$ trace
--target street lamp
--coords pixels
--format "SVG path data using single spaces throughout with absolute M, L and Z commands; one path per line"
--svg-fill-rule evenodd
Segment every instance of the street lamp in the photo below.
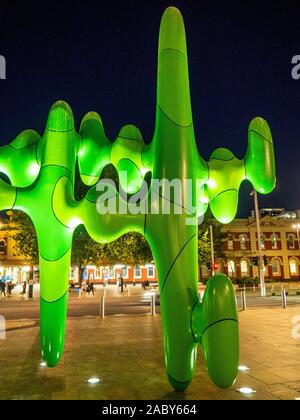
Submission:
M 259 265 L 260 288 L 261 286 L 261 296 L 264 297 L 266 296 L 265 284 L 264 275 L 263 259 L 262 252 L 261 239 L 260 220 L 259 216 L 258 199 L 256 190 L 253 190 L 250 195 L 254 197 L 255 210 L 255 214 L 257 230 L 258 250 L 259 262 L 258 267 Z
M 210 225 L 210 233 L 211 249 L 211 264 L 212 276 L 216 275 L 215 274 L 215 263 L 214 252 L 214 248 L 213 231 L 213 227 L 214 226 Z

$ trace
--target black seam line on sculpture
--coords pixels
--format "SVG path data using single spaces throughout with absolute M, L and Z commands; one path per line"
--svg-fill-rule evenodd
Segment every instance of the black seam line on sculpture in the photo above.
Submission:
M 168 373 L 167 372 L 168 377 L 173 381 L 181 384 L 189 384 L 192 380 L 193 379 L 186 381 L 181 381 L 177 380 L 174 378 Z
M 15 196 L 13 204 L 11 208 L 11 211 L 13 209 L 16 203 L 17 199 L 17 197 L 18 187 L 15 187 Z
M 99 179 L 101 173 L 98 175 L 94 175 L 82 173 L 80 171 L 79 175 L 80 173 L 80 176 L 84 176 L 89 177 L 98 178 Z
M 188 54 L 186 53 L 185 53 L 175 48 L 172 48 L 168 47 L 170 48 L 165 48 L 159 51 L 159 55 L 166 51 L 174 51 L 179 53 L 185 56 Z
M 210 203 L 212 203 L 216 198 L 225 193 L 231 191 L 236 191 L 234 192 L 238 193 L 238 190 L 236 189 L 229 189 L 225 190 L 219 193 L 212 199 Z
M 46 300 L 42 297 L 41 296 L 41 300 L 46 303 L 51 304 L 57 303 L 57 302 L 65 297 L 68 291 L 67 289 L 62 296 L 54 301 L 50 301 L 52 302 Z
M 193 312 L 198 303 L 201 303 L 198 301 L 197 300 L 193 306 L 190 317 L 190 323 L 191 333 L 193 338 L 196 343 L 198 343 L 198 341 L 195 336 L 194 333 L 193 327 L 192 324 L 192 318 Z
M 261 137 L 264 141 L 268 142 L 269 144 L 273 146 L 273 142 L 266 138 L 265 136 L 258 132 L 254 130 L 249 130 L 249 133 L 252 132 L 256 134 Z
M 177 255 L 173 261 L 165 277 L 161 290 L 161 294 L 162 294 L 167 280 L 169 275 L 177 260 L 180 256 L 186 247 L 197 234 L 193 234 L 191 238 L 186 242 Z
M 191 124 L 186 125 L 182 125 L 176 122 L 166 114 L 166 113 L 162 108 L 158 102 L 157 101 L 157 106 L 164 116 L 171 122 L 177 126 L 183 128 L 188 128 L 192 126 L 193 126 L 193 122 L 189 123 Z
M 188 209 L 186 208 L 181 204 L 177 203 L 172 200 L 168 198 L 163 196 L 162 194 L 158 192 L 154 189 L 152 189 L 154 192 L 156 194 L 161 198 L 166 200 L 167 201 L 180 207 L 185 210 L 185 211 L 189 213 L 188 216 L 193 216 L 192 212 Z
M 7 145 L 11 148 L 16 151 L 18 151 L 23 150 L 39 143 L 36 142 L 32 142 L 34 143 L 31 143 L 25 146 L 19 148 L 12 146 L 14 145 L 9 144 Z
M 41 170 L 41 166 L 39 162 L 38 155 L 38 144 L 36 144 L 35 151 L 36 161 L 37 163 L 40 167 Z M 40 170 L 39 171 L 40 173 Z
M 209 161 L 216 160 L 227 162 L 229 162 L 237 158 L 234 156 L 230 159 L 224 159 L 213 157 L 209 159 Z
M 125 160 L 131 162 L 138 170 L 140 173 L 140 169 L 139 168 L 133 160 L 129 158 L 123 158 L 117 163 L 121 163 L 120 162 Z
M 93 201 L 89 199 L 85 196 L 84 199 L 93 204 L 96 204 L 100 195 L 99 196 L 96 201 Z M 109 200 L 117 195 L 115 194 L 112 195 L 105 200 L 105 201 Z
M 42 165 L 41 168 L 51 167 L 55 167 L 62 168 L 66 170 L 72 174 L 73 175 L 72 171 L 68 168 L 64 166 L 55 164 L 45 164 L 47 165 Z M 64 176 L 66 176 L 65 174 Z
M 225 318 L 214 322 L 205 328 L 205 330 L 203 331 L 201 335 L 200 342 L 201 343 L 203 337 L 206 331 L 211 327 L 215 325 L 224 321 L 232 321 L 238 323 L 238 320 L 234 318 Z
M 42 258 L 44 260 L 48 262 L 55 262 L 59 260 L 65 256 L 70 250 L 72 247 L 72 243 L 65 252 L 59 257 L 53 260 L 49 259 L 43 257 L 42 253 L 40 253 L 40 255 Z
M 118 138 L 128 140 L 137 142 L 141 144 L 142 145 L 144 144 L 143 140 L 140 140 L 128 137 L 122 136 L 119 135 L 117 138 L 118 140 Z
M 74 228 L 71 228 L 66 225 L 60 221 L 56 214 L 54 210 L 53 203 L 53 198 L 56 187 L 58 183 L 62 178 L 67 178 L 71 183 L 71 181 L 66 175 L 62 175 L 56 182 L 53 189 L 51 197 L 51 208 L 54 215 L 58 222 L 63 226 L 71 230 L 73 229 L 74 231 Z
M 72 129 L 66 130 L 60 130 L 46 129 L 47 132 L 51 132 L 62 133 L 67 133 L 75 131 L 73 127 Z

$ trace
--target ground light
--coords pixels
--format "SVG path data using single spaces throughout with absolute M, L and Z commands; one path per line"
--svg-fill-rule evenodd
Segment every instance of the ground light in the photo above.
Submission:
M 256 393 L 256 391 L 249 387 L 244 387 L 237 389 L 237 391 L 243 394 L 248 395 Z
M 94 377 L 90 378 L 85 382 L 88 382 L 90 384 L 96 384 L 101 382 L 101 379 Z
M 46 365 L 47 367 L 46 362 L 41 362 L 40 365 L 42 367 L 46 367 Z
M 244 365 L 240 365 L 238 368 L 239 371 L 242 372 L 249 371 L 250 369 L 250 368 Z

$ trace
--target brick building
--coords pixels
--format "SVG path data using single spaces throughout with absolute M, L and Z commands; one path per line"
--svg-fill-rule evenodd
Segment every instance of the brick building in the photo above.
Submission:
M 279 217 L 265 216 L 260 219 L 261 231 L 261 242 L 263 255 L 267 256 L 268 262 L 264 269 L 265 273 L 265 277 L 274 280 L 300 280 L 300 262 L 299 235 L 295 226 L 300 223 L 300 219 L 287 219 Z M 258 267 L 252 265 L 252 258 L 258 256 L 258 242 L 255 219 L 251 217 L 246 219 L 236 219 L 231 223 L 222 227 L 222 232 L 224 236 L 222 240 L 225 257 L 217 260 L 218 267 L 217 271 L 225 273 L 231 278 L 254 277 L 259 277 Z M 201 268 L 202 279 L 210 275 L 206 266 Z

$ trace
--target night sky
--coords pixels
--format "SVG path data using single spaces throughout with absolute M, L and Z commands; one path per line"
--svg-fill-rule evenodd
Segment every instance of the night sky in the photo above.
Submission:
M 300 208 L 300 80 L 296 81 L 291 78 L 292 56 L 300 54 L 300 5 L 292 1 L 241 1 L 225 0 L 141 1 L 123 1 L 39 2 L 40 6 L 29 2 L 0 1 L 0 54 L 7 59 L 7 80 L 0 80 L 0 144 L 4 145 L 14 139 L 21 130 L 32 128 L 43 133 L 49 109 L 56 100 L 65 99 L 73 110 L 77 127 L 86 112 L 93 110 L 101 115 L 107 135 L 113 140 L 123 125 L 131 123 L 139 127 L 146 142 L 151 141 L 154 129 L 155 115 L 157 51 L 159 26 L 162 13 L 167 6 L 174 5 L 182 11 L 186 26 L 192 103 L 195 131 L 199 151 L 206 160 L 216 147 L 229 147 L 240 159 L 246 154 L 248 125 L 253 117 L 260 116 L 266 118 L 271 127 L 275 146 L 277 165 L 277 188 L 271 195 L 259 197 L 261 207 L 284 207 L 291 210 Z M 246 216 L 252 207 L 249 183 L 244 183 L 240 193 L 239 216 Z

